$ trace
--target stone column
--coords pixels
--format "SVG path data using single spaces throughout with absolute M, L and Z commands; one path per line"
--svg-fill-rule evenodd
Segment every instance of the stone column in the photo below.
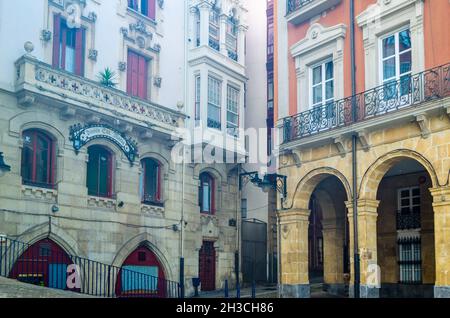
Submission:
M 342 220 L 336 219 L 331 219 L 322 221 L 324 252 L 324 280 L 325 286 L 328 292 L 335 295 L 339 295 L 343 294 L 345 289 L 343 277 L 343 257 L 344 237 Z
M 434 223 L 435 247 L 436 280 L 435 285 L 435 298 L 450 298 L 450 187 L 443 187 L 439 188 L 430 189 L 433 199 Z
M 226 41 L 226 32 L 227 22 L 228 16 L 225 14 L 221 14 L 220 17 L 220 51 L 222 55 L 228 56 Z
M 280 242 L 280 256 L 281 297 L 286 298 L 310 298 L 310 293 L 308 261 L 308 239 L 309 219 L 310 211 L 301 209 L 291 209 L 290 211 L 278 211 Z
M 189 12 L 189 17 L 190 21 L 189 26 L 189 37 L 191 40 L 190 47 L 191 49 L 197 47 L 197 36 L 199 36 L 197 33 L 197 20 L 200 19 L 199 10 L 195 7 L 190 7 Z
M 379 268 L 377 262 L 377 221 L 379 201 L 373 200 L 358 200 L 358 238 L 360 261 L 360 298 L 379 298 L 380 278 Z M 353 291 L 354 281 L 354 241 L 353 210 L 353 206 L 351 202 L 347 202 L 350 236 L 351 283 L 350 290 L 350 295 L 354 295 Z
M 209 44 L 209 19 L 211 7 L 211 5 L 206 2 L 202 2 L 198 7 L 200 14 L 200 46 L 208 46 Z
M 243 25 L 239 25 L 238 28 L 237 50 L 238 58 L 238 62 L 243 65 L 245 65 L 246 61 L 245 54 L 245 38 L 248 27 Z

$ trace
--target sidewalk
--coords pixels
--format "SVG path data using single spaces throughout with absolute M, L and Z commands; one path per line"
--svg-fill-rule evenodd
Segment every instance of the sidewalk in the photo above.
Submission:
M 273 286 L 256 286 L 256 298 L 278 298 L 277 285 Z M 192 297 L 195 298 L 225 298 L 224 291 L 220 290 L 221 291 L 203 292 L 199 292 L 199 297 Z M 252 291 L 251 287 L 241 288 L 241 298 L 252 298 Z M 229 298 L 236 298 L 237 290 L 229 290 Z

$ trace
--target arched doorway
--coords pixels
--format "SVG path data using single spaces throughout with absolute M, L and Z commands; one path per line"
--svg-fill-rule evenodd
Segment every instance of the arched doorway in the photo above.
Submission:
M 395 297 L 399 298 L 420 297 L 432 298 L 434 294 L 435 272 L 434 214 L 432 204 L 433 200 L 429 189 L 433 187 L 432 179 L 426 168 L 416 160 L 407 158 L 390 163 L 389 169 L 384 175 L 378 186 L 377 198 L 380 202 L 378 209 L 377 230 L 377 250 L 378 264 L 380 268 L 381 282 L 380 297 Z
M 116 295 L 119 297 L 153 297 L 162 298 L 166 297 L 167 289 L 164 269 L 156 255 L 145 245 L 141 245 L 125 259 L 117 277 L 116 290 Z
M 49 239 L 43 239 L 30 246 L 26 246 L 22 243 L 15 244 L 17 249 L 17 254 L 21 254 L 15 262 L 10 272 L 9 277 L 24 282 L 45 287 L 66 290 L 70 290 L 67 286 L 67 270 L 72 261 L 68 254 L 56 243 Z M 10 250 L 14 249 L 13 245 Z
M 347 210 L 345 204 L 348 198 L 345 188 L 340 179 L 333 175 L 329 175 L 323 179 L 315 188 L 311 196 L 309 206 L 310 211 L 308 237 L 309 271 L 309 279 L 311 286 L 311 296 L 325 292 L 330 295 L 343 296 L 348 296 L 348 278 L 350 273 L 349 250 L 349 229 L 347 219 Z

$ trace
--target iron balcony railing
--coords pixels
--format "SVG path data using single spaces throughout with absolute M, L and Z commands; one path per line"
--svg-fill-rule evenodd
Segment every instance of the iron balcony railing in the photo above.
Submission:
M 44 249 L 37 244 L 32 245 L 5 237 L 0 237 L 0 276 L 18 280 L 22 282 L 57 289 L 79 293 L 91 296 L 110 298 L 118 297 L 131 298 L 139 297 L 148 298 L 179 298 L 181 294 L 179 283 L 124 268 L 101 263 L 84 258 L 55 251 L 50 248 Z
M 450 64 L 446 64 L 414 75 L 406 76 L 397 81 L 392 81 L 380 86 L 341 100 L 330 102 L 326 104 L 298 114 L 291 117 L 287 117 L 282 120 L 283 138 L 284 143 L 355 124 L 411 107 L 416 107 L 420 104 L 429 101 L 445 98 L 450 96 Z
M 397 214 L 397 230 L 405 230 L 420 229 L 421 227 L 421 216 L 420 211 L 415 211 L 411 210 L 406 212 L 404 211 L 397 211 L 396 216 Z
M 294 12 L 311 3 L 316 0 L 287 0 L 287 14 L 293 13 Z

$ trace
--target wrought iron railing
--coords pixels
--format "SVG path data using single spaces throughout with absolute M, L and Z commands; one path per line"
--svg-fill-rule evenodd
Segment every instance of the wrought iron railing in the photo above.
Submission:
M 287 0 L 287 14 L 289 14 L 298 10 L 316 0 Z
M 401 230 L 420 229 L 421 227 L 421 216 L 420 211 L 412 211 L 412 210 L 406 213 L 401 211 L 397 211 L 396 216 L 397 214 L 397 230 Z
M 179 283 L 131 270 L 102 263 L 56 251 L 51 249 L 43 250 L 41 246 L 28 244 L 5 237 L 0 237 L 0 276 L 18 280 L 22 282 L 46 287 L 74 292 L 92 296 L 109 298 L 118 297 L 132 298 L 136 297 L 153 298 L 180 298 L 180 287 Z
M 285 143 L 335 129 L 348 126 L 360 122 L 368 120 L 400 110 L 410 107 L 416 107 L 420 104 L 425 102 L 443 98 L 450 96 L 450 64 L 446 64 L 414 75 L 406 76 L 397 81 L 393 81 L 350 97 L 328 103 L 290 117 L 283 118 L 283 142 Z

